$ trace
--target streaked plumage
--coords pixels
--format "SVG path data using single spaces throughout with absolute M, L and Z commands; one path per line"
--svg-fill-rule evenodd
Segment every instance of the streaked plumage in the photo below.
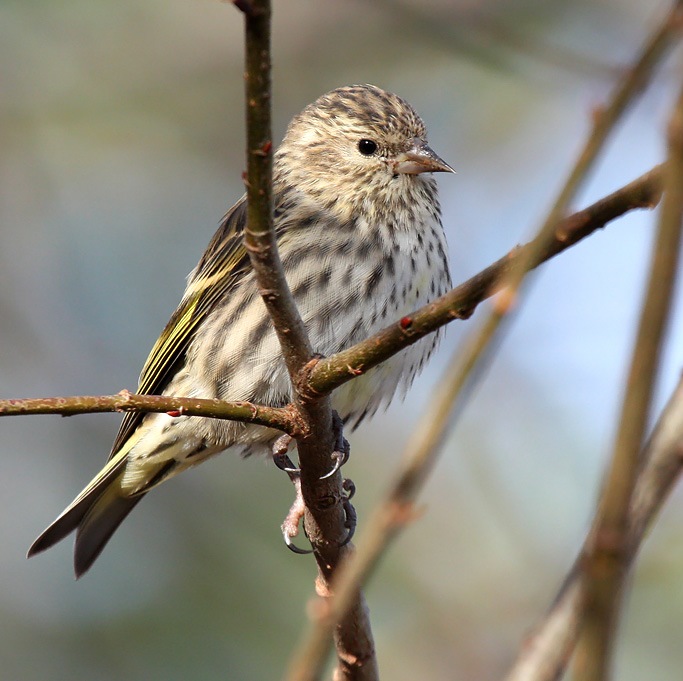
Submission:
M 343 87 L 322 96 L 293 119 L 274 158 L 274 218 L 280 254 L 289 284 L 316 350 L 328 356 L 361 340 L 446 291 L 451 286 L 435 180 L 427 173 L 452 170 L 427 147 L 425 126 L 410 105 L 397 96 L 370 85 Z M 226 215 L 190 278 L 182 301 L 153 348 L 141 374 L 138 393 L 244 400 L 279 406 L 289 403 L 290 385 L 277 339 L 257 290 L 242 241 L 247 207 L 244 196 Z M 76 529 L 74 563 L 77 576 L 89 568 L 121 521 L 150 489 L 167 478 L 229 447 L 245 455 L 268 450 L 279 433 L 263 427 L 197 417 L 131 413 L 125 416 L 105 468 L 31 547 L 29 555 L 42 551 Z M 435 333 L 333 393 L 333 406 L 351 427 L 390 401 L 397 390 L 406 391 L 438 342 Z

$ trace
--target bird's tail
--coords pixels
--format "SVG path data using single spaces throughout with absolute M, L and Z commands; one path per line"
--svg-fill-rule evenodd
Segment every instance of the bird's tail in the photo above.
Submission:
M 74 568 L 77 579 L 89 569 L 117 528 L 144 495 L 143 493 L 132 496 L 123 492 L 122 485 L 127 457 L 117 455 L 109 461 L 105 467 L 51 525 L 37 538 L 28 551 L 28 558 L 47 549 L 64 538 L 73 531 L 77 531 L 74 552 Z
M 130 454 L 149 434 L 149 428 L 138 428 L 111 457 L 98 474 L 51 525 L 37 538 L 28 551 L 30 557 L 51 547 L 75 530 L 74 565 L 75 573 L 78 578 L 89 569 L 117 528 L 147 492 L 167 478 L 188 466 L 204 459 L 195 455 L 190 464 L 182 465 L 183 455 L 188 460 L 187 443 L 179 439 L 177 435 L 170 435 L 168 441 L 160 441 L 155 432 L 150 439 L 158 456 L 147 455 L 140 460 L 134 459 L 135 465 L 131 466 Z M 207 448 L 202 441 L 198 441 L 195 454 L 200 453 L 205 457 L 216 452 L 219 448 Z

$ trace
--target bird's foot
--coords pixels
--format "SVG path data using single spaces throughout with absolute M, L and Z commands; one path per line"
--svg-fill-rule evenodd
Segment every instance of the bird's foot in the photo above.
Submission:
M 295 489 L 295 498 L 281 526 L 282 533 L 285 543 L 290 550 L 298 554 L 307 554 L 313 551 L 300 548 L 293 543 L 293 538 L 299 534 L 299 525 L 304 515 L 305 505 L 301 489 L 301 482 L 300 469 L 295 466 L 288 455 L 288 449 L 294 439 L 289 435 L 283 434 L 274 443 L 272 449 L 272 457 L 276 466 L 287 473 Z
M 352 539 L 355 533 L 357 522 L 357 514 L 354 507 L 351 503 L 351 499 L 355 493 L 355 485 L 351 479 L 344 479 L 342 483 L 342 487 L 345 493 L 343 501 L 343 506 L 345 513 L 345 521 L 344 525 L 347 530 L 347 535 L 341 543 L 340 546 L 346 546 Z
M 335 439 L 334 451 L 332 452 L 331 457 L 333 464 L 331 470 L 320 478 L 321 480 L 326 479 L 334 475 L 342 466 L 346 464 L 350 456 L 350 445 L 344 436 L 343 431 L 343 422 L 335 410 L 333 413 L 333 431 Z M 293 439 L 289 434 L 282 434 L 275 442 L 272 447 L 272 454 L 273 460 L 276 466 L 287 473 L 292 479 L 292 474 L 299 474 L 301 469 L 293 463 L 288 455 L 288 451 Z
M 295 499 L 290 508 L 281 526 L 283 536 L 286 546 L 294 553 L 303 555 L 312 553 L 312 549 L 301 549 L 293 543 L 293 538 L 297 536 L 299 532 L 299 525 L 304 516 L 305 510 L 305 504 L 301 488 L 301 481 L 299 473 L 294 475 L 290 474 L 293 483 L 295 488 Z
M 293 543 L 293 538 L 299 535 L 299 526 L 305 512 L 305 504 L 302 493 L 300 476 L 296 475 L 292 479 L 296 492 L 294 501 L 281 526 L 282 533 L 286 546 L 294 553 L 303 555 L 312 553 L 312 549 L 302 549 Z M 348 532 L 339 545 L 341 547 L 346 546 L 353 538 L 357 522 L 357 515 L 355 509 L 350 501 L 355 492 L 355 484 L 349 479 L 345 479 L 342 484 L 344 495 L 342 502 L 345 515 L 344 526 Z
M 287 473 L 295 488 L 295 498 L 281 526 L 282 533 L 285 543 L 290 550 L 298 554 L 304 554 L 313 553 L 310 549 L 302 549 L 295 545 L 292 539 L 299 535 L 299 526 L 305 512 L 305 504 L 302 493 L 300 469 L 294 465 L 288 454 L 289 447 L 294 439 L 285 433 L 274 442 L 272 449 L 272 457 L 276 466 Z M 321 480 L 331 477 L 349 460 L 350 446 L 343 434 L 343 422 L 337 413 L 333 411 L 333 429 L 335 437 L 335 448 L 331 456 L 333 463 L 333 468 L 326 474 L 320 478 Z M 356 512 L 350 501 L 355 491 L 355 486 L 351 480 L 345 479 L 342 483 L 344 494 L 342 501 L 345 517 L 344 526 L 348 533 L 339 546 L 344 546 L 350 542 L 354 534 L 356 526 Z
M 336 473 L 348 460 L 350 455 L 350 445 L 344 436 L 343 431 L 343 421 L 335 410 L 333 413 L 333 431 L 335 438 L 335 448 L 331 456 L 333 463 L 333 467 L 328 473 L 321 477 L 322 480 L 330 477 Z
M 290 479 L 292 478 L 292 474 L 296 474 L 300 473 L 300 469 L 295 466 L 288 455 L 288 450 L 294 438 L 287 434 L 283 434 L 275 441 L 272 447 L 272 457 L 274 462 L 277 467 L 290 475 Z

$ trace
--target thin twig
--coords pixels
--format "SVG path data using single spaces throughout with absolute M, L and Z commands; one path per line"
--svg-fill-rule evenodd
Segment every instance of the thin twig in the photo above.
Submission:
M 272 171 L 273 149 L 271 125 L 270 40 L 271 13 L 269 0 L 250 0 L 250 11 L 245 12 L 245 80 L 247 144 L 246 160 L 247 224 L 245 231 L 245 243 L 260 292 L 273 322 L 291 376 L 296 376 L 313 356 L 313 349 L 287 283 L 278 253 L 273 224 L 273 204 Z
M 334 583 L 334 599 L 324 608 L 320 608 L 317 622 L 312 624 L 292 657 L 291 670 L 308 668 L 310 676 L 297 676 L 291 671 L 287 681 L 317 678 L 313 670 L 319 670 L 327 654 L 329 634 L 335 624 L 345 613 L 357 594 L 360 585 L 365 583 L 389 544 L 404 525 L 411 519 L 413 502 L 424 480 L 433 466 L 449 424 L 453 420 L 454 403 L 462 404 L 463 389 L 468 386 L 486 348 L 498 328 L 496 320 L 489 317 L 482 328 L 454 358 L 447 374 L 436 390 L 422 420 L 406 445 L 404 459 L 396 479 L 368 519 L 356 555 L 343 566 Z M 556 241 L 537 257 L 550 257 L 583 236 L 588 225 L 596 228 L 595 216 L 599 215 L 602 220 L 613 206 L 613 200 L 603 200 L 589 209 L 582 215 L 578 214 L 560 225 Z M 468 282 L 471 289 L 477 289 L 480 295 L 490 295 L 495 284 L 510 266 L 509 258 L 499 261 L 482 276 Z M 658 169 L 643 182 L 631 183 L 628 196 L 644 196 L 638 192 L 633 194 L 633 187 L 649 186 L 645 195 L 649 201 L 658 196 L 657 191 L 650 192 L 657 184 Z M 417 313 L 411 317 L 414 324 L 422 322 Z M 431 307 L 444 304 L 442 298 Z M 429 306 L 423 309 L 430 313 Z
M 509 290 L 491 315 L 505 314 L 509 305 L 514 305 L 522 282 L 538 256 L 554 238 L 555 228 L 590 172 L 607 139 L 629 106 L 644 89 L 653 76 L 654 71 L 680 33 L 681 21 L 681 7 L 683 3 L 679 0 L 650 36 L 632 66 L 626 70 L 605 105 L 593 111 L 593 125 L 587 138 L 577 157 L 570 173 L 536 236 L 536 246 L 527 253 L 511 271 L 507 282 Z
M 499 290 L 506 272 L 530 244 L 515 249 L 439 299 L 421 308 L 410 316 L 410 324 L 397 322 L 384 330 L 342 352 L 320 360 L 311 370 L 308 391 L 325 394 L 389 358 L 404 348 L 453 320 L 469 317 L 479 304 Z M 0 399 L 0 416 L 35 414 L 60 414 L 66 416 L 86 413 L 120 411 L 156 411 L 163 412 L 184 409 L 187 415 L 243 420 L 280 429 L 293 435 L 304 432 L 305 424 L 288 422 L 287 414 L 280 409 L 243 402 L 234 403 L 211 400 L 151 395 L 137 395 L 124 391 L 115 396 Z M 656 166 L 652 170 L 599 201 L 563 220 L 558 227 L 555 240 L 539 258 L 539 265 L 574 245 L 608 223 L 632 210 L 656 207 L 661 195 L 663 166 Z M 244 411 L 245 407 L 258 413 L 255 420 Z M 291 419 L 298 413 L 290 407 L 288 413 Z
M 660 213 L 656 242 L 651 262 L 647 292 L 644 300 L 617 434 L 610 466 L 598 506 L 592 544 L 587 551 L 583 561 L 587 607 L 578 649 L 575 667 L 576 677 L 584 681 L 600 681 L 608 678 L 616 625 L 626 576 L 628 511 L 640 462 L 639 458 L 650 412 L 652 396 L 660 362 L 661 349 L 670 313 L 679 260 L 683 212 L 683 88 L 669 124 L 667 165 L 664 177 L 665 191 Z
M 342 478 L 340 471 L 327 477 L 335 444 L 330 396 L 301 391 L 307 385 L 309 369 L 315 364 L 313 349 L 286 280 L 278 253 L 273 225 L 272 157 L 273 151 L 270 108 L 270 22 L 271 12 L 269 0 L 251 0 L 245 15 L 245 42 L 247 122 L 247 173 L 248 225 L 245 231 L 245 243 L 260 291 L 274 325 L 294 390 L 293 403 L 306 426 L 306 434 L 296 439 L 301 473 L 301 490 L 306 505 L 304 525 L 315 554 L 319 572 L 317 583 L 319 594 L 328 592 L 333 573 L 351 546 L 343 546 L 346 532 Z M 338 655 L 337 677 L 341 681 L 376 681 L 377 668 L 367 608 L 359 592 L 347 617 L 339 623 L 335 637 Z
M 536 237 L 509 270 L 504 282 L 506 289 L 475 333 L 471 335 L 463 355 L 455 361 L 426 414 L 424 422 L 430 423 L 436 412 L 435 425 L 421 425 L 410 445 L 396 481 L 380 501 L 365 529 L 360 550 L 344 567 L 335 581 L 335 595 L 327 613 L 307 633 L 293 656 L 293 665 L 305 660 L 317 674 L 322 667 L 326 653 L 326 641 L 331 628 L 347 610 L 356 594 L 409 513 L 408 505 L 415 496 L 432 464 L 450 419 L 451 408 L 443 401 L 449 396 L 452 405 L 459 402 L 465 388 L 473 383 L 475 375 L 500 332 L 502 322 L 517 305 L 521 286 L 526 276 L 555 240 L 559 222 L 593 164 L 607 137 L 630 102 L 636 97 L 663 54 L 671 28 L 667 23 L 648 44 L 633 68 L 620 83 L 602 114 L 595 119 L 593 129 L 567 180 Z M 413 328 L 402 319 L 401 327 Z M 433 452 L 426 451 L 429 446 L 436 448 Z
M 652 525 L 683 469 L 683 380 L 682 378 L 663 411 L 641 456 L 642 468 L 637 477 L 629 511 L 626 551 L 626 570 L 632 565 L 647 532 Z M 504 681 L 551 681 L 561 678 L 575 644 L 586 607 L 586 591 L 580 567 L 582 561 L 578 558 L 544 618 L 522 644 L 516 661 Z M 584 544 L 584 552 L 593 542 L 591 531 Z
M 140 395 L 124 390 L 115 395 L 101 396 L 81 396 L 0 400 L 0 417 L 5 416 L 48 414 L 67 416 L 89 413 L 143 411 L 150 412 L 169 413 L 186 416 L 200 416 L 244 422 L 276 428 L 293 436 L 302 435 L 301 424 L 297 423 L 296 414 L 291 407 L 279 408 L 265 406 L 242 401 L 236 402 L 229 402 L 216 399 L 206 399 L 152 395 Z
M 609 222 L 633 209 L 654 208 L 660 200 L 662 181 L 662 166 L 656 166 L 646 174 L 586 208 L 571 215 L 558 224 L 553 241 L 547 244 L 545 250 L 538 249 L 533 241 L 512 251 L 465 282 L 401 320 L 348 349 L 319 361 L 312 370 L 310 376 L 310 388 L 318 393 L 323 394 L 364 373 L 430 333 L 456 319 L 467 319 L 480 303 L 502 289 L 507 274 L 521 256 L 527 258 L 532 249 L 537 254 L 532 266 L 538 266 L 604 226 Z

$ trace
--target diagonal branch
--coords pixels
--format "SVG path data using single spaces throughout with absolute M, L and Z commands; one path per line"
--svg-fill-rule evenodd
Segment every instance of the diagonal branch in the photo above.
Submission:
M 344 351 L 320 360 L 310 371 L 306 392 L 325 394 L 382 362 L 421 338 L 450 322 L 469 317 L 479 304 L 501 289 L 506 272 L 525 249 L 530 248 L 529 244 L 515 249 L 435 301 L 423 307 L 408 317 Z M 19 399 L 0 400 L 0 416 L 39 414 L 60 414 L 66 416 L 85 413 L 120 411 L 164 411 L 184 410 L 185 414 L 243 421 L 277 428 L 294 436 L 306 433 L 305 424 L 298 418 L 298 411 L 290 407 L 289 411 L 250 403 L 148 395 L 136 395 L 124 391 L 114 396 Z M 635 209 L 652 208 L 659 204 L 662 188 L 663 166 L 657 166 L 647 173 L 604 198 L 560 222 L 554 240 L 538 258 L 537 266 L 561 253 L 617 218 Z
M 471 335 L 462 355 L 455 357 L 452 367 L 433 399 L 432 408 L 438 416 L 432 425 L 427 416 L 412 438 L 397 478 L 380 501 L 366 527 L 360 550 L 344 568 L 336 582 L 336 594 L 329 611 L 305 635 L 294 655 L 292 666 L 305 659 L 312 668 L 308 676 L 289 675 L 290 681 L 313 679 L 321 668 L 326 654 L 325 641 L 334 622 L 343 616 L 391 540 L 399 529 L 437 454 L 454 404 L 461 406 L 465 388 L 473 384 L 475 373 L 482 365 L 494 342 L 501 334 L 502 323 L 517 305 L 522 285 L 528 273 L 540 260 L 556 239 L 559 222 L 594 163 L 608 136 L 627 107 L 642 89 L 663 56 L 673 30 L 670 17 L 652 37 L 630 71 L 617 86 L 602 115 L 596 118 L 591 132 L 564 185 L 535 238 L 509 268 L 503 281 L 504 291 L 476 332 Z M 415 323 L 414 315 L 401 320 L 399 327 L 407 337 Z M 396 329 L 388 329 L 389 335 L 396 337 Z M 445 305 L 447 313 L 453 316 L 453 309 Z M 346 371 L 352 372 L 355 367 L 349 366 Z
M 309 389 L 321 394 L 328 392 L 377 365 L 430 333 L 456 319 L 467 319 L 481 302 L 501 290 L 508 272 L 520 258 L 529 258 L 529 253 L 536 252 L 530 266 L 535 267 L 564 251 L 616 218 L 633 209 L 656 207 L 661 195 L 662 165 L 657 167 L 608 196 L 560 221 L 556 227 L 553 240 L 545 244 L 544 250 L 538 249 L 536 240 L 514 250 L 474 276 L 436 300 L 351 348 L 321 360 L 311 371 Z
M 640 320 L 619 425 L 609 469 L 598 507 L 591 541 L 582 562 L 587 600 L 587 608 L 577 655 L 576 677 L 588 681 L 599 681 L 608 677 L 617 621 L 628 564 L 628 542 L 627 535 L 629 506 L 640 464 L 640 453 L 645 435 L 655 383 L 659 368 L 662 344 L 669 319 L 679 259 L 683 213 L 683 88 L 669 124 L 668 145 L 668 161 L 664 176 L 665 192 L 661 207 L 655 247 L 652 255 L 647 291 L 642 306 Z
M 647 39 L 640 53 L 631 66 L 625 70 L 605 105 L 594 111 L 592 128 L 577 157 L 570 172 L 537 234 L 535 245 L 510 272 L 507 282 L 508 290 L 491 313 L 492 317 L 503 317 L 510 307 L 514 306 L 523 280 L 537 258 L 553 240 L 556 225 L 561 220 L 595 163 L 609 136 L 632 102 L 636 100 L 653 76 L 655 69 L 661 62 L 669 49 L 680 35 L 683 1 L 676 0 L 668 14 Z
M 663 411 L 648 442 L 641 453 L 642 469 L 638 474 L 629 506 L 625 562 L 627 572 L 633 563 L 646 535 L 683 470 L 683 379 L 681 379 Z M 561 677 L 574 648 L 580 625 L 587 607 L 586 589 L 580 568 L 582 561 L 583 551 L 570 571 L 546 615 L 522 644 L 516 661 L 504 681 L 553 681 Z M 584 542 L 584 552 L 593 541 L 592 531 Z

